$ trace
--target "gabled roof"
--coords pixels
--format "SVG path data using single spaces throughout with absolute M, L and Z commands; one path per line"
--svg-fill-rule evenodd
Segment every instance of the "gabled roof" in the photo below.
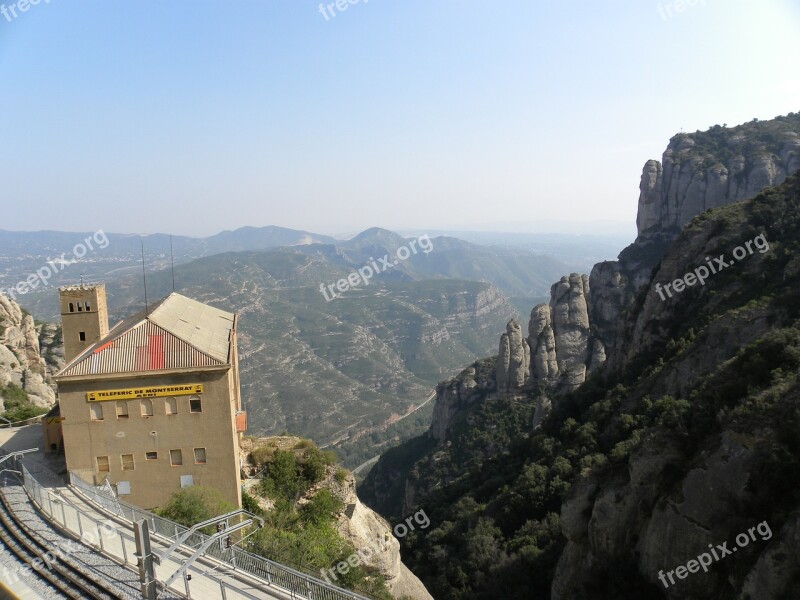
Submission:
M 117 324 L 108 335 L 91 346 L 65 366 L 55 377 L 62 377 L 121 373 L 221 366 L 230 364 L 232 337 L 231 333 L 235 325 L 235 315 L 190 299 L 174 292 L 153 307 L 147 314 L 143 311 Z

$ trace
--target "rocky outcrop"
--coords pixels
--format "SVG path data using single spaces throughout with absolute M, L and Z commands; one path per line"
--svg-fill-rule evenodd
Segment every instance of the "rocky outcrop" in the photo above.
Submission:
M 496 377 L 498 390 L 503 391 L 522 388 L 528 384 L 530 379 L 530 352 L 527 340 L 523 337 L 520 325 L 513 318 L 507 325 L 506 333 L 501 336 Z
M 37 406 L 45 408 L 52 406 L 55 402 L 55 392 L 51 386 L 47 364 L 41 354 L 38 333 L 32 317 L 24 312 L 17 303 L 4 295 L 0 295 L 0 386 L 4 387 L 10 383 L 18 386 L 26 392 L 31 403 Z M 0 412 L 6 409 L 0 398 Z
M 392 595 L 396 598 L 409 598 L 415 600 L 434 600 L 423 584 L 406 566 L 401 559 L 400 544 L 393 534 L 391 525 L 374 511 L 367 507 L 358 499 L 355 489 L 355 482 L 352 475 L 348 475 L 342 485 L 343 491 L 337 494 L 349 509 L 339 517 L 339 534 L 357 550 L 361 552 L 367 566 L 381 572 Z
M 304 505 L 321 490 L 327 490 L 341 502 L 342 509 L 335 515 L 336 519 L 334 524 L 341 539 L 355 549 L 357 555 L 352 559 L 367 570 L 379 572 L 383 577 L 393 597 L 414 600 L 433 600 L 422 583 L 401 560 L 400 544 L 393 534 L 392 526 L 373 510 L 363 504 L 357 496 L 354 476 L 334 465 L 329 465 L 323 478 L 304 493 L 297 502 L 297 507 Z M 263 457 L 277 450 L 288 452 L 300 452 L 309 445 L 309 441 L 295 436 L 274 436 L 259 438 L 246 437 L 240 443 L 240 459 L 245 489 L 264 511 L 274 511 L 275 501 L 259 492 L 260 474 L 264 469 Z M 334 585 L 342 585 L 335 570 L 322 572 L 318 575 Z
M 465 412 L 469 407 L 483 399 L 488 391 L 494 388 L 495 384 L 494 378 L 489 378 L 486 366 L 486 360 L 482 363 L 477 363 L 464 370 L 456 377 L 446 382 L 440 383 L 437 388 L 434 410 L 429 435 L 440 444 L 445 443 L 448 431 L 455 417 Z M 512 323 L 518 328 L 520 327 L 513 321 L 508 325 L 512 328 Z
M 538 305 L 532 311 L 528 337 L 531 359 L 531 383 L 572 390 L 584 381 L 588 373 L 601 367 L 608 357 L 630 355 L 630 348 L 619 348 L 626 312 L 650 281 L 653 271 L 670 245 L 689 221 L 706 210 L 753 197 L 765 187 L 778 185 L 800 169 L 800 113 L 768 121 L 754 122 L 731 128 L 716 126 L 707 131 L 676 135 L 671 140 L 660 161 L 647 160 L 641 175 L 637 222 L 638 235 L 634 243 L 620 253 L 618 260 L 597 263 L 588 277 L 573 274 L 552 286 L 550 306 Z M 497 376 L 504 370 L 503 341 Z M 507 388 L 514 389 L 511 380 Z
M 506 333 L 501 336 L 500 347 L 497 364 L 497 376 L 498 392 L 511 392 L 520 390 L 532 384 L 570 390 L 581 384 L 589 371 L 599 367 L 605 359 L 605 348 L 592 336 L 588 311 L 589 299 L 589 276 L 574 273 L 565 277 L 551 287 L 551 300 L 549 305 L 539 304 L 532 310 L 528 328 L 528 339 L 524 339 L 518 324 L 513 320 L 508 324 Z
M 641 180 L 637 225 L 639 236 L 650 230 L 680 230 L 695 216 L 706 210 L 753 197 L 763 188 L 780 184 L 790 175 L 800 170 L 800 135 L 790 120 L 777 120 L 763 123 L 752 123 L 732 128 L 716 127 L 706 132 L 691 134 L 679 134 L 673 137 L 661 161 L 649 160 L 644 167 Z

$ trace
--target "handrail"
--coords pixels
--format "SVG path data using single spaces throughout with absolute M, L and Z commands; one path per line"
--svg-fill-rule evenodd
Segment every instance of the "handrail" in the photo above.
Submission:
M 234 546 L 227 549 L 220 549 L 218 545 L 212 544 L 205 554 L 226 564 L 231 570 L 244 572 L 266 581 L 271 585 L 287 590 L 295 597 L 311 600 L 372 600 L 366 596 L 334 586 L 307 574 Z M 74 472 L 70 470 L 70 483 L 81 491 L 91 500 L 109 512 L 132 522 L 136 522 L 145 519 L 151 527 L 151 531 L 173 541 L 178 539 L 189 530 L 186 527 L 150 512 L 120 500 L 111 492 L 88 483 Z M 204 544 L 209 536 L 196 531 L 187 537 L 186 546 L 195 548 Z

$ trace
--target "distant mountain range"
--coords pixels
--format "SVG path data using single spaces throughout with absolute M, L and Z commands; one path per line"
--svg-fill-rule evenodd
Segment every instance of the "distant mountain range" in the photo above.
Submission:
M 569 271 L 569 266 L 550 256 L 514 246 L 480 245 L 451 237 L 403 237 L 386 229 L 372 228 L 344 242 L 306 232 L 273 228 L 246 228 L 204 240 L 174 237 L 176 289 L 189 296 L 240 313 L 241 379 L 253 434 L 269 434 L 287 431 L 313 438 L 320 444 L 353 442 L 365 434 L 378 432 L 426 401 L 437 382 L 455 374 L 460 366 L 495 350 L 497 333 L 504 328 L 509 315 L 519 315 L 515 305 L 527 305 L 547 292 L 550 282 Z M 107 282 L 111 319 L 121 318 L 142 307 L 141 241 L 135 236 L 108 234 L 108 245 L 67 268 L 47 285 L 17 299 L 40 320 L 58 321 L 56 283 L 75 281 L 78 272 L 87 280 Z M 18 273 L 23 263 L 30 273 L 48 257 L 71 251 L 74 245 L 92 234 L 0 232 L 0 245 Z M 148 296 L 152 302 L 172 291 L 173 279 L 169 264 L 169 235 L 145 236 Z M 364 285 L 358 285 L 328 302 L 319 287 L 338 283 L 365 266 L 379 264 L 383 258 L 389 265 Z M 214 254 L 214 248 L 237 249 Z M 6 275 L 4 282 L 24 277 Z

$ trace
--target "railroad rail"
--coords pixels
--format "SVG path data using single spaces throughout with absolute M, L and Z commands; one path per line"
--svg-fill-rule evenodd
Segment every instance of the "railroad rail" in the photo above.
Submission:
M 113 600 L 124 597 L 117 594 L 113 588 L 91 578 L 72 565 L 59 559 L 52 560 L 43 558 L 52 549 L 45 545 L 31 529 L 16 519 L 7 500 L 4 488 L 0 493 L 0 542 L 22 562 L 27 565 L 45 563 L 36 572 L 37 576 L 51 587 L 62 597 L 80 600 L 87 598 L 109 599 Z

